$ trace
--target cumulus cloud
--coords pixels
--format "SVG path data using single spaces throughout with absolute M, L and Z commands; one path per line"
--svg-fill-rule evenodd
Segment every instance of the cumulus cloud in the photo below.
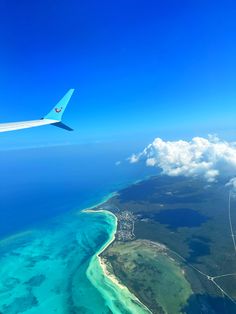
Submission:
M 160 138 L 157 138 L 150 144 L 139 154 L 133 154 L 129 159 L 130 163 L 135 163 L 144 160 L 148 166 L 154 166 L 160 168 L 164 174 L 171 176 L 176 176 L 180 175 L 189 176 L 203 176 L 208 182 L 212 182 L 216 181 L 219 175 L 228 175 L 232 176 L 236 174 L 236 143 L 223 141 L 215 136 L 209 136 L 208 138 L 196 137 L 189 141 L 180 140 L 176 141 L 165 141 Z

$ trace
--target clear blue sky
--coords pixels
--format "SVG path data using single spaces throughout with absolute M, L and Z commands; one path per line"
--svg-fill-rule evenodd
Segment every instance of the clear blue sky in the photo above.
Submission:
M 123 1 L 97 1 L 93 0 L 55 1 L 48 0 L 36 1 L 20 1 L 6 0 L 0 2 L 0 92 L 0 122 L 23 120 L 38 118 L 47 113 L 69 88 L 75 88 L 76 91 L 64 117 L 66 123 L 77 130 L 71 133 L 52 127 L 39 128 L 0 135 L 0 147 L 54 144 L 93 141 L 133 139 L 137 141 L 141 138 L 150 139 L 155 136 L 161 136 L 166 139 L 183 138 L 215 132 L 232 139 L 236 133 L 236 1 L 168 1 Z

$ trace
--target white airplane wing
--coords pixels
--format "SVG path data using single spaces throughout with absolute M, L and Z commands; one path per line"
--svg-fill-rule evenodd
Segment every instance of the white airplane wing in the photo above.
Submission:
M 41 126 L 50 124 L 67 130 L 72 131 L 72 129 L 61 122 L 63 114 L 72 95 L 74 91 L 74 89 L 70 89 L 65 95 L 49 113 L 43 118 L 38 120 L 24 121 L 20 122 L 0 123 L 0 132 L 14 131 L 15 130 L 23 129 Z

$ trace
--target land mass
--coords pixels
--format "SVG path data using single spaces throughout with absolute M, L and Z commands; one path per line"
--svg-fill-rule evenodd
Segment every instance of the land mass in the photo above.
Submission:
M 129 289 L 139 300 L 149 308 L 152 313 L 167 313 L 171 314 L 184 313 L 194 314 L 199 313 L 235 313 L 236 309 L 235 301 L 236 297 L 236 256 L 230 234 L 228 217 L 229 195 L 229 190 L 225 185 L 226 179 L 210 185 L 201 179 L 192 178 L 157 176 L 135 184 L 121 191 L 104 203 L 99 205 L 95 210 L 103 209 L 110 211 L 116 215 L 118 223 L 115 239 L 100 255 L 102 265 L 106 274 Z M 236 201 L 231 198 L 231 207 L 236 206 Z M 236 221 L 236 214 L 232 211 L 232 221 Z

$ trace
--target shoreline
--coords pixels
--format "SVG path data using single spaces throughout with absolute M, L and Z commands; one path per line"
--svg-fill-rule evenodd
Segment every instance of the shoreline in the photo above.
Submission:
M 91 214 L 92 213 L 100 213 L 113 216 L 115 219 L 115 224 L 111 235 L 107 242 L 106 242 L 92 258 L 88 268 L 87 271 L 87 276 L 88 278 L 91 282 L 93 284 L 92 278 L 90 276 L 90 271 L 92 266 L 91 266 L 95 258 L 98 262 L 99 266 L 102 271 L 103 275 L 116 287 L 122 291 L 122 292 L 127 293 L 130 295 L 130 299 L 138 304 L 141 308 L 137 313 L 147 313 L 151 314 L 152 313 L 147 307 L 147 306 L 142 303 L 124 284 L 122 284 L 116 276 L 108 270 L 108 266 L 104 259 L 100 256 L 115 240 L 116 239 L 115 235 L 116 235 L 118 221 L 116 216 L 111 212 L 107 210 L 101 210 L 103 209 L 96 210 L 90 209 L 86 209 L 80 212 Z M 94 208 L 97 206 L 93 207 Z
M 127 288 L 126 286 L 121 283 L 120 282 L 115 276 L 115 275 L 110 273 L 107 268 L 107 265 L 103 258 L 100 255 L 115 241 L 116 237 L 115 238 L 117 227 L 117 225 L 118 221 L 116 216 L 111 212 L 107 210 L 98 210 L 87 209 L 82 211 L 82 212 L 87 213 L 103 213 L 111 215 L 115 218 L 115 227 L 112 233 L 112 235 L 110 239 L 106 242 L 96 254 L 96 256 L 99 262 L 101 268 L 106 277 L 108 277 L 115 285 L 119 286 L 120 289 L 124 289 Z
M 75 211 L 79 214 L 80 213 L 86 212 L 84 213 L 89 212 L 97 212 L 101 210 L 93 210 L 96 208 L 99 206 L 100 206 L 108 201 L 113 197 L 119 194 L 118 193 L 117 191 L 114 192 L 112 192 L 107 195 L 103 197 L 102 197 L 101 201 L 100 201 L 97 203 L 93 204 L 89 207 L 79 210 Z M 102 209 L 101 211 L 103 211 Z

